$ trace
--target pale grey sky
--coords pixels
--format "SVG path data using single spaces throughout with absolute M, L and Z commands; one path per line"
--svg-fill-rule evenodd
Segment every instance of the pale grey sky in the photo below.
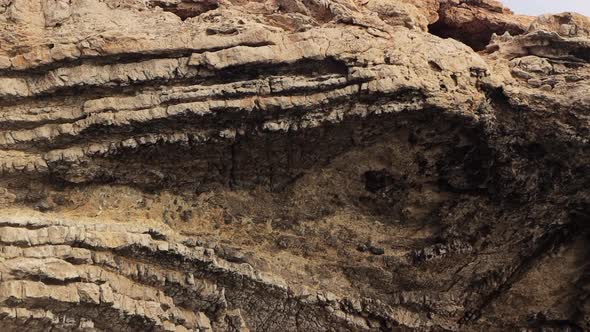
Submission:
M 590 16 L 590 0 L 499 0 L 502 2 L 509 8 L 515 12 L 520 14 L 537 15 L 548 13 L 556 13 L 570 11 L 578 12 L 587 16 Z

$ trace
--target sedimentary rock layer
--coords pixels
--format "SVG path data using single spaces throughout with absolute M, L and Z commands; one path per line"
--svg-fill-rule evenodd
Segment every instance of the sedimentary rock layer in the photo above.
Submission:
M 589 236 L 590 20 L 573 12 L 535 17 L 518 16 L 494 0 L 451 1 L 307 0 L 252 1 L 0 0 L 0 330 L 44 331 L 359 331 L 590 330 Z

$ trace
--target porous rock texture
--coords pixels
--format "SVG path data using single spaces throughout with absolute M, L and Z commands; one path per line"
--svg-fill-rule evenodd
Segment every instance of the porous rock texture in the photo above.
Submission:
M 574 13 L 521 17 L 491 0 L 0 0 L 0 331 L 589 331 L 590 327 L 590 19 Z

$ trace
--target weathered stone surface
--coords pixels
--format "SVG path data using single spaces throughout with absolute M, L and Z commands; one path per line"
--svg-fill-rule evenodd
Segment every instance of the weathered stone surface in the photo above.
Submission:
M 566 13 L 536 17 L 517 16 L 494 0 L 405 1 L 357 0 L 198 0 L 0 0 L 0 331 L 425 331 L 590 330 L 590 216 L 590 20 L 582 15 Z
M 432 33 L 436 34 L 442 37 L 449 37 L 458 39 L 477 50 L 483 49 L 490 42 L 490 37 L 493 33 L 500 34 L 507 32 L 513 35 L 521 34 L 527 31 L 529 24 L 534 18 L 520 15 L 514 15 L 510 10 L 506 8 L 497 0 L 440 0 L 439 19 L 431 25 L 430 29 Z

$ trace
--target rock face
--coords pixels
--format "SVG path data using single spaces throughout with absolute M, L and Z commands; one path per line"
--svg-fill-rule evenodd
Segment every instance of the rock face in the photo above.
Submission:
M 257 0 L 0 0 L 0 331 L 535 331 L 589 331 L 590 325 L 590 19 L 571 13 L 532 17 L 517 16 L 494 0 Z

